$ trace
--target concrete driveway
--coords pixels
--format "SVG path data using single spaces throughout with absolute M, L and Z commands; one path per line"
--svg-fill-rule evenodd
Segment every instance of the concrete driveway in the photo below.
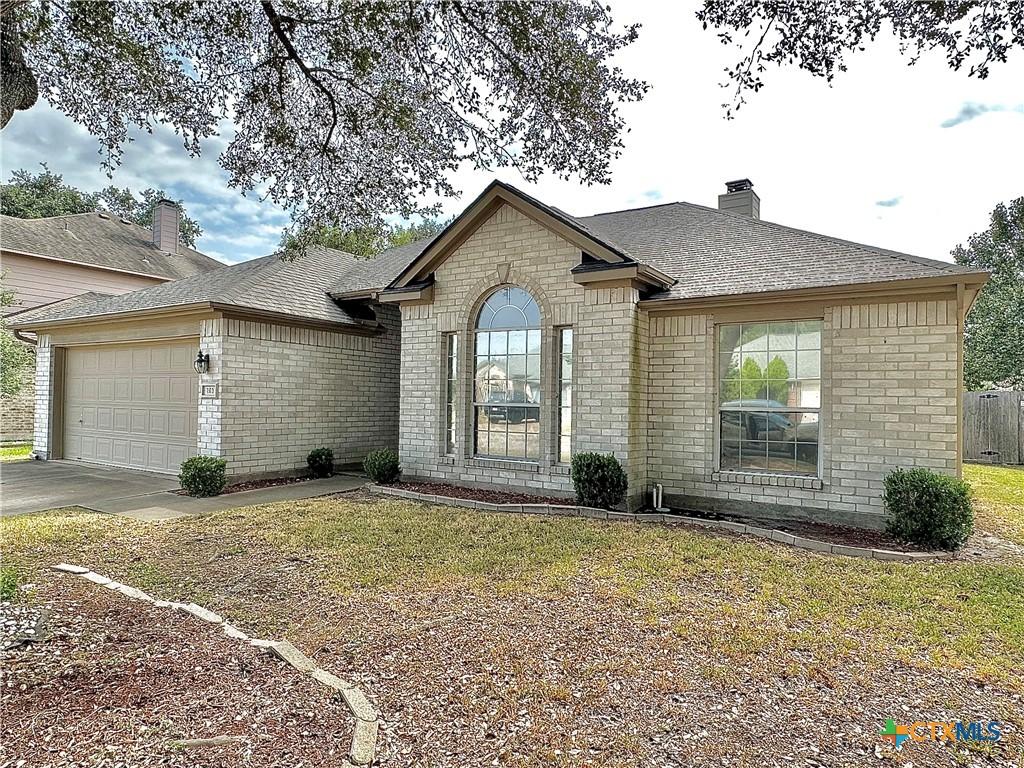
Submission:
M 25 461 L 0 464 L 0 513 L 5 516 L 27 513 L 68 506 L 81 506 L 94 508 L 115 500 L 146 495 L 176 489 L 180 486 L 175 476 L 63 461 Z
M 260 488 L 207 498 L 194 498 L 171 493 L 180 486 L 175 476 L 63 461 L 25 461 L 0 464 L 0 514 L 7 516 L 36 512 L 60 507 L 75 506 L 147 521 L 163 520 L 253 505 L 308 498 L 356 490 L 366 485 L 366 478 L 357 475 L 344 474 L 287 485 Z

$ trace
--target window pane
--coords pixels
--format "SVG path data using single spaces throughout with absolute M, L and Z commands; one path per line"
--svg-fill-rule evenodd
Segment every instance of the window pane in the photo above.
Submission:
M 742 324 L 738 346 L 744 351 L 756 351 L 768 349 L 768 325 L 764 323 Z
M 804 321 L 797 324 L 797 345 L 798 349 L 820 349 L 821 343 L 821 321 Z
M 797 392 L 795 396 L 795 400 L 792 404 L 797 407 L 806 408 L 820 408 L 821 404 L 821 398 L 820 381 L 815 380 L 797 382 Z
M 509 354 L 525 354 L 527 350 L 527 331 L 514 331 L 509 333 L 508 350 Z
M 769 324 L 768 345 L 768 349 L 772 351 L 793 350 L 796 348 L 796 324 L 792 322 L 776 322 Z
M 721 443 L 721 456 L 720 465 L 723 470 L 734 470 L 740 468 L 740 442 L 737 440 L 723 440 Z
M 573 328 L 562 328 L 560 335 L 559 380 L 559 422 L 558 431 L 559 437 L 558 446 L 560 463 L 571 461 L 572 407 L 573 398 L 572 377 L 573 363 L 572 356 Z
M 770 379 L 786 379 L 796 377 L 796 351 L 771 351 L 765 372 L 765 378 Z
M 785 472 L 791 472 L 795 471 L 795 443 L 768 442 L 768 469 L 772 471 Z
M 797 443 L 796 448 L 795 471 L 804 474 L 816 475 L 818 471 L 818 443 Z
M 493 431 L 489 433 L 489 446 L 488 455 L 497 456 L 509 456 L 507 449 L 507 437 L 505 432 L 499 432 Z
M 801 350 L 797 355 L 796 377 L 803 379 L 811 378 L 815 379 L 820 377 L 820 350 Z
M 740 445 L 740 461 L 742 469 L 767 469 L 767 441 L 758 440 L 756 441 L 743 441 Z

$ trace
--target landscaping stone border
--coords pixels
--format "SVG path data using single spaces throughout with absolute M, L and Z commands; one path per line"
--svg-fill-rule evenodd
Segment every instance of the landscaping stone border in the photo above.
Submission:
M 367 766 L 374 760 L 379 725 L 378 714 L 360 688 L 316 666 L 314 662 L 287 640 L 275 641 L 252 638 L 213 612 L 194 603 L 181 603 L 157 599 L 136 588 L 118 582 L 80 566 L 64 563 L 51 565 L 51 570 L 79 576 L 95 584 L 120 593 L 132 599 L 150 603 L 159 608 L 168 608 L 186 613 L 221 628 L 228 637 L 246 642 L 277 657 L 302 674 L 306 674 L 333 691 L 333 695 L 340 696 L 355 719 L 355 726 L 347 761 L 349 766 Z M 216 737 L 212 739 L 196 739 L 177 742 L 180 746 L 192 747 L 219 746 L 236 737 Z
M 368 487 L 374 493 L 417 501 L 494 512 L 583 517 L 602 520 L 675 525 L 684 524 L 707 528 L 726 530 L 820 553 L 896 562 L 919 562 L 954 557 L 952 552 L 932 551 L 908 552 L 834 544 L 773 529 L 727 520 L 715 520 L 672 513 L 611 511 L 581 506 L 537 504 L 498 504 L 418 492 L 374 484 Z

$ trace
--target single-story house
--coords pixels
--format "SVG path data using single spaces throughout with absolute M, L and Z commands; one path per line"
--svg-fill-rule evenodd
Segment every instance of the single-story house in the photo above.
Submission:
M 213 270 L 225 266 L 220 262 L 179 242 L 181 210 L 173 201 L 162 200 L 155 206 L 152 229 L 142 227 L 102 211 L 32 219 L 0 215 L 0 273 L 4 289 L 13 293 L 14 303 L 0 310 L 9 315 L 85 293 L 115 295 Z M 29 371 L 18 395 L 3 397 L 0 441 L 31 439 L 35 404 L 34 371 Z
M 369 262 L 323 248 L 291 263 L 270 257 L 117 297 L 76 300 L 24 315 L 17 324 L 40 334 L 39 391 L 50 395 L 36 423 L 35 453 L 168 471 L 190 453 L 224 456 L 234 476 L 298 471 L 311 448 L 327 444 L 342 463 L 359 461 L 373 447 L 397 446 L 406 477 L 570 496 L 569 459 L 578 451 L 612 452 L 623 463 L 630 481 L 629 507 L 641 506 L 651 484 L 662 483 L 668 505 L 797 517 L 877 528 L 883 524 L 882 480 L 896 466 L 920 466 L 955 475 L 961 470 L 960 391 L 964 318 L 987 273 L 761 221 L 759 199 L 748 180 L 729 183 L 717 209 L 679 202 L 576 218 L 501 182 L 492 183 L 437 237 L 387 251 Z M 198 351 L 209 356 L 208 370 L 198 375 L 191 366 Z

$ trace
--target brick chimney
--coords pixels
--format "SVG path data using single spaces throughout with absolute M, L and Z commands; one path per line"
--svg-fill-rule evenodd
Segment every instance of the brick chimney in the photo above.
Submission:
M 753 189 L 753 184 L 748 178 L 726 182 L 727 192 L 718 196 L 718 210 L 750 216 L 755 219 L 760 219 L 760 198 Z
M 181 213 L 180 207 L 174 202 L 166 199 L 161 199 L 156 205 L 153 215 L 153 231 L 152 238 L 153 242 L 161 251 L 169 253 L 178 253 L 178 248 Z

